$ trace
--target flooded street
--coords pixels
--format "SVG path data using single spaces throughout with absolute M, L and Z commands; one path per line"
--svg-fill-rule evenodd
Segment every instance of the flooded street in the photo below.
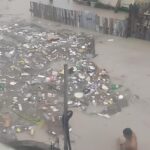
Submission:
M 83 32 L 93 34 L 96 38 L 96 54 L 99 55 L 92 60 L 101 68 L 106 68 L 111 75 L 112 79 L 117 83 L 119 83 L 130 89 L 135 96 L 136 100 L 131 101 L 129 107 L 123 109 L 121 113 L 117 113 L 110 118 L 104 118 L 100 116 L 88 115 L 84 113 L 79 109 L 74 110 L 74 114 L 71 120 L 71 128 L 72 126 L 71 138 L 73 150 L 93 150 L 97 149 L 108 150 L 116 150 L 117 146 L 116 142 L 118 137 L 122 136 L 122 130 L 127 127 L 131 127 L 137 135 L 138 139 L 139 150 L 149 150 L 150 146 L 149 142 L 150 136 L 149 132 L 150 126 L 150 121 L 149 117 L 150 111 L 150 95 L 149 91 L 150 75 L 150 68 L 149 70 L 150 63 L 149 59 L 150 53 L 150 42 L 145 41 L 131 38 L 127 39 L 123 38 L 106 35 L 68 26 L 63 25 L 59 23 L 47 21 L 39 19 L 32 17 L 29 11 L 30 7 L 30 0 L 0 0 L 0 24 L 5 24 L 15 23 L 18 21 L 24 22 L 25 19 L 27 22 L 36 24 L 50 30 L 61 31 L 74 32 L 78 33 Z M 122 13 L 115 14 L 113 11 L 102 10 L 104 9 L 97 10 L 87 6 L 82 6 L 72 2 L 72 0 L 54 0 L 53 6 L 69 9 L 92 11 L 92 12 L 101 14 L 101 15 L 119 18 L 119 19 L 126 18 L 128 14 Z M 49 144 L 50 140 L 46 133 L 42 130 L 37 128 L 38 132 L 33 136 L 26 134 L 18 134 L 18 138 L 21 140 L 27 140 L 25 139 L 35 140 Z M 50 2 L 47 0 L 40 0 L 47 4 Z M 32 0 L 35 1 L 40 1 L 38 0 Z

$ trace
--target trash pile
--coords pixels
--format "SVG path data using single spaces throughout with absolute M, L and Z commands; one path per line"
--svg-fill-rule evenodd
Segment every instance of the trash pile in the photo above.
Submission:
M 34 127 L 38 125 L 42 127 L 44 125 L 48 133 L 52 136 L 56 136 L 62 133 L 62 126 L 61 121 L 63 110 L 63 91 L 64 73 L 63 66 L 66 62 L 69 66 L 68 73 L 69 71 L 68 80 L 68 104 L 70 108 L 75 107 L 81 108 L 85 112 L 89 105 L 98 105 L 104 108 L 98 115 L 110 115 L 120 111 L 122 107 L 127 106 L 127 98 L 123 91 L 120 90 L 121 86 L 112 83 L 106 70 L 98 68 L 94 63 L 90 61 L 89 56 L 93 50 L 91 46 L 92 37 L 84 34 L 66 33 L 57 33 L 53 31 L 47 31 L 41 27 L 33 24 L 21 24 L 17 24 L 1 26 L 0 31 L 0 135 L 6 135 L 12 133 L 15 135 L 16 133 L 27 132 L 32 136 L 34 135 Z

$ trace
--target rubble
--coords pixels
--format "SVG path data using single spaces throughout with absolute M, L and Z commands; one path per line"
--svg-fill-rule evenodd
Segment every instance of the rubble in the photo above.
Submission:
M 53 31 L 47 31 L 44 29 L 35 25 L 31 25 L 20 23 L 12 25 L 3 25 L 0 30 L 0 70 L 0 101 L 2 105 L 0 109 L 1 116 L 8 112 L 11 117 L 11 124 L 9 117 L 4 117 L 4 124 L 1 125 L 0 131 L 7 133 L 7 129 L 13 130 L 16 134 L 22 132 L 29 132 L 32 137 L 34 135 L 35 131 L 33 126 L 44 124 L 46 125 L 46 129 L 50 136 L 55 136 L 62 133 L 61 122 L 63 110 L 63 94 L 64 72 L 63 67 L 64 63 L 68 63 L 69 67 L 68 86 L 68 104 L 70 108 L 78 107 L 85 112 L 90 104 L 104 107 L 104 111 L 97 112 L 98 115 L 109 119 L 111 115 L 121 110 L 122 106 L 126 106 L 128 99 L 121 89 L 121 86 L 113 84 L 106 70 L 98 68 L 95 64 L 86 57 L 88 52 L 90 53 L 89 44 L 92 38 L 91 36 L 83 34 L 68 33 L 57 33 Z M 114 112 L 112 107 L 116 106 Z

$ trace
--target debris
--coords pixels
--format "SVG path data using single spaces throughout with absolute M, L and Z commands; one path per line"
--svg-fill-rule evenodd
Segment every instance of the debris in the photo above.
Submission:
M 111 117 L 107 114 L 101 114 L 99 113 L 96 115 L 109 119 Z
M 83 97 L 83 93 L 82 92 L 78 92 L 74 94 L 75 97 L 80 99 L 81 98 Z
M 5 84 L 4 83 L 0 83 L 0 91 L 4 91 L 5 89 Z
M 118 98 L 119 99 L 121 100 L 125 97 L 123 95 L 119 95 Z
M 91 103 L 94 107 L 100 106 L 104 107 L 105 113 L 101 113 L 97 115 L 107 118 L 111 118 L 108 114 L 113 111 L 110 106 L 114 105 L 118 107 L 118 103 L 115 98 L 119 101 L 119 105 L 126 106 L 126 95 L 124 91 L 121 91 L 120 85 L 116 84 L 112 84 L 112 82 L 107 71 L 98 67 L 95 63 L 91 61 L 87 54 L 89 54 L 89 51 L 93 51 L 92 47 L 88 44 L 94 39 L 89 36 L 84 34 L 66 33 L 58 33 L 50 31 L 44 31 L 44 29 L 33 25 L 28 25 L 25 23 L 20 23 L 11 25 L 1 26 L 0 33 L 4 37 L 0 37 L 1 43 L 1 48 L 0 55 L 1 59 L 0 84 L 0 98 L 3 103 L 7 105 L 7 108 L 2 106 L 1 112 L 11 112 L 11 118 L 4 116 L 4 127 L 11 129 L 13 123 L 15 133 L 26 132 L 33 136 L 35 133 L 34 126 L 40 125 L 44 122 L 47 126 L 51 128 L 49 133 L 56 136 L 62 133 L 62 129 L 60 128 L 63 110 L 64 75 L 64 71 L 63 67 L 64 63 L 68 63 L 68 104 L 70 108 L 77 107 L 85 112 Z M 9 43 L 5 35 L 11 39 Z M 0 128 L 0 131 L 5 132 L 4 130 Z M 117 113 L 119 109 L 113 112 Z M 15 37 L 15 43 L 13 38 L 11 37 Z
M 108 91 L 109 89 L 107 86 L 103 84 L 102 87 L 103 90 Z
M 116 90 L 122 87 L 121 85 L 116 84 L 112 84 L 111 88 L 113 89 L 111 90 Z
M 106 41 L 111 42 L 115 41 L 113 40 L 115 39 L 109 39 Z
M 31 125 L 28 129 L 29 131 L 31 136 L 33 136 L 35 133 L 35 131 L 33 127 Z
M 85 79 L 85 76 L 80 73 L 78 75 L 80 79 Z
M 18 104 L 19 111 L 23 111 L 22 105 L 20 104 Z
M 72 128 L 69 128 L 69 132 L 72 132 Z
M 31 74 L 24 72 L 26 73 L 21 73 L 21 76 L 29 76 Z
M 68 101 L 68 105 L 69 105 L 73 104 L 73 101 Z
M 12 122 L 11 117 L 9 113 L 5 113 L 2 117 L 3 119 L 4 127 L 7 128 L 11 126 L 11 120 Z
M 31 47 L 27 44 L 23 44 L 23 47 L 29 49 Z
M 18 83 L 14 82 L 10 82 L 10 85 L 16 85 Z
M 53 130 L 52 133 L 51 131 L 52 135 L 56 135 L 56 134 Z
M 48 37 L 47 41 L 50 42 L 54 42 L 59 40 L 59 37 L 58 37 L 54 35 L 48 35 Z
M 17 133 L 21 133 L 22 130 L 18 127 L 17 126 L 16 131 Z

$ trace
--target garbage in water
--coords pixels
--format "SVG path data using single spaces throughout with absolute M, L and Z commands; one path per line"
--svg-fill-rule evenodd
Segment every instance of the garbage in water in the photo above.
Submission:
M 124 98 L 124 96 L 123 95 L 119 95 L 118 98 L 119 100 L 120 98 L 120 100 Z
M 109 119 L 111 117 L 107 114 L 101 114 L 99 113 L 96 115 Z
M 84 95 L 82 92 L 78 92 L 73 95 L 77 98 L 82 98 Z
M 2 102 L 0 108 L 0 112 L 2 116 L 0 120 L 4 121 L 0 130 L 1 132 L 5 132 L 4 127 L 14 131 L 15 134 L 23 132 L 28 132 L 32 136 L 35 132 L 34 126 L 45 124 L 47 125 L 47 130 L 50 135 L 58 135 L 62 133 L 61 117 L 63 112 L 64 72 L 63 67 L 64 63 L 68 63 L 69 68 L 68 73 L 68 103 L 69 107 L 77 107 L 86 112 L 86 108 L 91 104 L 95 106 L 103 106 L 105 110 L 99 110 L 98 115 L 106 118 L 110 118 L 110 115 L 107 109 L 108 106 L 114 105 L 118 105 L 118 100 L 123 101 L 127 99 L 127 94 L 124 94 L 123 89 L 120 94 L 121 85 L 113 84 L 107 71 L 96 66 L 96 64 L 91 61 L 86 57 L 88 53 L 93 53 L 93 49 L 89 46 L 93 39 L 91 35 L 86 35 L 82 33 L 81 34 L 56 32 L 43 30 L 43 28 L 33 24 L 32 25 L 24 23 L 17 23 L 17 24 L 1 26 L 0 34 L 2 35 L 0 49 L 1 53 L 0 58 L 0 65 L 1 69 L 0 76 L 0 98 Z M 9 110 L 10 113 L 7 114 L 3 113 Z
M 114 39 L 109 39 L 106 41 L 110 42 L 114 42 Z

